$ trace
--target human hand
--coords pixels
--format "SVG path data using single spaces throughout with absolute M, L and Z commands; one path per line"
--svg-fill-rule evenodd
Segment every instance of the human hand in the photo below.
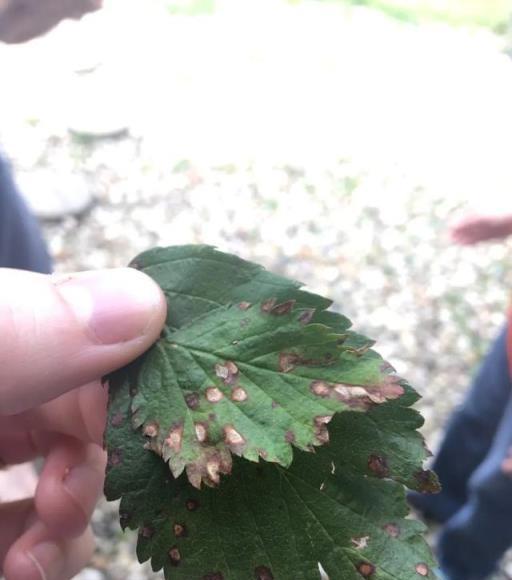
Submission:
M 102 488 L 106 456 L 101 446 L 106 417 L 106 389 L 98 382 L 102 376 L 126 364 L 144 352 L 159 337 L 166 315 L 166 304 L 161 290 L 150 278 L 134 269 L 109 270 L 59 276 L 50 276 L 0 268 L 0 463 L 17 464 L 44 455 L 45 460 L 34 498 L 0 505 L 0 571 L 7 580 L 69 580 L 90 560 L 94 543 L 88 524 L 94 506 Z
M 470 245 L 489 240 L 504 238 L 512 233 L 512 221 L 511 216 L 472 216 L 464 219 L 451 228 L 450 233 L 452 240 L 456 243 L 462 245 Z
M 22 43 L 42 35 L 52 29 L 61 21 L 65 19 L 79 19 L 86 14 L 102 8 L 102 0 L 0 0 L 0 42 L 13 43 Z

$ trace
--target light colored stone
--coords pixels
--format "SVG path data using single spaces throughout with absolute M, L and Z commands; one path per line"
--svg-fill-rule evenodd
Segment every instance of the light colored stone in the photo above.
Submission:
M 74 577 L 74 580 L 104 580 L 105 578 L 104 574 L 98 570 L 91 568 L 86 568 L 79 573 L 79 574 Z
M 30 172 L 26 171 L 18 173 L 16 178 L 20 191 L 35 215 L 42 219 L 57 219 L 72 215 L 80 215 L 90 207 L 94 199 L 92 194 L 85 180 L 82 176 L 57 172 L 49 169 L 36 169 Z

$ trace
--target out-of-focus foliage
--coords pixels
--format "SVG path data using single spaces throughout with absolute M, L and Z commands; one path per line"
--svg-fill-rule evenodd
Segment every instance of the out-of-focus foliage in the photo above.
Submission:
M 291 4 L 299 4 L 307 2 L 333 2 L 341 4 L 360 6 L 366 6 L 377 9 L 395 18 L 402 20 L 416 22 L 428 20 L 439 21 L 454 25 L 485 26 L 497 31 L 504 31 L 512 13 L 512 3 L 508 0 L 286 0 Z M 191 15 L 210 14 L 216 11 L 219 7 L 219 0 L 165 0 L 171 14 Z M 238 0 L 245 2 L 248 6 L 258 0 Z

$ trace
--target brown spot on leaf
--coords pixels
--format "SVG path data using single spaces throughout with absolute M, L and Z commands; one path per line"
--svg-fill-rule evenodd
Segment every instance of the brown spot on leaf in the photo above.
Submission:
M 212 459 L 206 463 L 206 470 L 207 474 L 210 479 L 214 484 L 218 485 L 220 481 L 220 477 L 219 473 L 220 469 L 220 462 L 216 459 Z
M 222 392 L 219 388 L 215 387 L 208 387 L 206 390 L 206 396 L 207 400 L 211 403 L 217 403 L 222 400 L 224 396 Z
M 242 452 L 246 442 L 240 433 L 231 425 L 224 426 L 224 441 L 234 453 L 240 455 Z
M 272 315 L 278 316 L 285 315 L 289 313 L 290 313 L 294 306 L 296 301 L 292 299 L 277 305 L 273 306 L 269 313 Z
M 360 562 L 356 567 L 356 568 L 362 577 L 367 578 L 371 577 L 374 574 L 376 569 L 374 565 L 370 563 L 366 562 Z
M 176 453 L 178 453 L 181 451 L 183 435 L 183 425 L 177 425 L 172 427 L 167 438 L 166 438 L 164 442 L 167 447 Z
M 117 449 L 110 450 L 108 457 L 108 465 L 112 467 L 121 464 L 122 462 L 123 453 L 121 449 Z
M 399 526 L 395 523 L 388 523 L 383 526 L 384 531 L 390 536 L 394 538 L 398 538 L 400 535 L 400 530 Z
M 144 538 L 146 539 L 150 539 L 153 537 L 154 533 L 154 529 L 150 526 L 143 526 L 139 531 L 139 535 Z
M 292 371 L 295 367 L 301 360 L 299 355 L 292 353 L 279 353 L 279 371 L 286 373 Z
M 360 550 L 364 549 L 368 547 L 368 542 L 370 538 L 369 536 L 362 536 L 360 537 L 355 537 L 351 539 L 351 543 L 355 548 Z
M 438 479 L 436 474 L 429 470 L 420 470 L 415 473 L 414 477 L 418 484 L 419 491 L 423 493 L 438 493 L 442 490 Z
M 239 373 L 237 365 L 232 361 L 226 361 L 226 365 L 230 374 L 233 375 Z
M 217 486 L 220 482 L 220 474 L 230 474 L 232 467 L 232 457 L 229 449 L 222 447 L 205 447 L 198 459 L 190 463 L 186 467 L 186 472 L 191 485 L 200 490 L 202 482 L 211 487 Z
M 215 364 L 215 372 L 217 377 L 222 379 L 224 383 L 228 385 L 233 384 L 238 380 L 239 370 L 236 364 L 232 361 L 227 361 L 223 364 Z
M 405 393 L 405 389 L 400 383 L 401 379 L 395 375 L 388 375 L 381 385 L 373 387 L 367 387 L 368 395 L 372 401 L 378 404 L 386 402 L 388 400 L 394 400 L 399 398 Z
M 181 523 L 175 523 L 173 526 L 174 535 L 179 538 L 188 536 L 188 531 L 185 525 Z
M 372 454 L 368 459 L 368 468 L 379 478 L 386 478 L 389 474 L 389 468 L 387 462 L 385 458 L 381 456 Z
M 145 423 L 143 430 L 143 434 L 148 437 L 153 438 L 154 438 L 158 435 L 159 431 L 159 426 L 157 422 L 150 422 L 146 424 Z
M 199 507 L 199 502 L 195 499 L 188 499 L 186 502 L 186 508 L 187 510 L 192 512 L 196 511 Z
M 223 379 L 221 380 L 226 380 L 229 375 L 229 370 L 227 366 L 219 364 L 215 364 L 215 372 L 217 377 Z
M 325 425 L 329 423 L 332 419 L 333 416 L 331 415 L 325 415 L 323 416 L 318 416 L 314 418 L 315 425 Z
M 246 301 L 238 303 L 238 308 L 239 306 L 240 310 L 245 311 L 249 309 L 252 305 L 250 302 L 244 302 Z
M 339 383 L 334 386 L 334 393 L 336 398 L 351 408 L 366 410 L 373 406 L 374 402 L 370 398 L 367 390 L 363 387 L 355 385 L 350 385 Z
M 424 563 L 418 563 L 415 568 L 417 574 L 423 577 L 424 577 L 428 576 L 429 572 L 429 567 Z
M 330 436 L 328 431 L 326 427 L 325 426 L 322 428 L 320 428 L 316 430 L 315 435 L 316 439 L 321 445 L 328 444 L 330 440 Z
M 214 573 L 209 573 L 203 576 L 202 579 L 203 580 L 224 580 L 224 577 L 222 573 L 218 572 L 212 572 Z
M 296 437 L 294 433 L 292 431 L 288 430 L 285 434 L 285 441 L 289 443 L 293 443 L 296 439 Z
M 207 428 L 207 424 L 200 422 L 199 422 L 195 424 L 195 431 L 197 440 L 202 443 L 206 441 L 208 436 Z
M 315 434 L 316 438 L 320 444 L 325 444 L 329 442 L 329 433 L 326 426 L 332 418 L 332 416 L 318 416 L 314 418 L 315 430 Z
M 122 425 L 125 419 L 125 414 L 120 412 L 118 412 L 112 417 L 111 422 L 111 426 L 115 428 L 116 428 Z
M 277 300 L 276 298 L 270 298 L 266 300 L 261 304 L 261 311 L 265 313 L 269 313 L 275 305 Z
M 317 380 L 310 383 L 310 388 L 313 394 L 322 397 L 328 397 L 331 393 L 331 385 L 324 381 Z
M 315 313 L 315 309 L 308 309 L 306 310 L 305 310 L 299 315 L 298 320 L 301 324 L 306 325 L 310 323 Z
M 271 571 L 268 567 L 264 566 L 258 566 L 255 570 L 255 576 L 256 580 L 274 580 L 274 577 Z
M 381 384 L 375 385 L 364 386 L 339 383 L 334 386 L 334 394 L 337 399 L 343 402 L 352 408 L 358 409 L 367 410 L 377 404 L 381 404 L 387 401 L 396 399 L 403 395 L 405 391 L 403 387 L 399 382 L 401 379 L 395 376 L 387 376 Z
M 169 551 L 169 557 L 171 564 L 171 566 L 178 567 L 181 562 L 181 554 L 177 546 L 173 546 Z
M 200 402 L 200 398 L 198 393 L 190 393 L 185 396 L 185 401 L 188 407 L 192 410 L 196 410 L 199 406 Z
M 268 452 L 262 449 L 258 449 L 258 454 L 261 458 L 265 460 L 268 456 Z
M 248 396 L 248 395 L 245 389 L 239 386 L 240 387 L 235 387 L 232 391 L 231 395 L 231 399 L 236 402 L 243 402 L 247 400 Z

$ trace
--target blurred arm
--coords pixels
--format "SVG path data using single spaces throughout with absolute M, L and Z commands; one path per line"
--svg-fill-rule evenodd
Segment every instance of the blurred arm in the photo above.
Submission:
M 453 241 L 458 244 L 463 245 L 470 245 L 485 241 L 501 239 L 506 237 L 512 234 L 512 214 L 501 216 L 472 216 L 464 219 L 451 228 L 450 234 Z

